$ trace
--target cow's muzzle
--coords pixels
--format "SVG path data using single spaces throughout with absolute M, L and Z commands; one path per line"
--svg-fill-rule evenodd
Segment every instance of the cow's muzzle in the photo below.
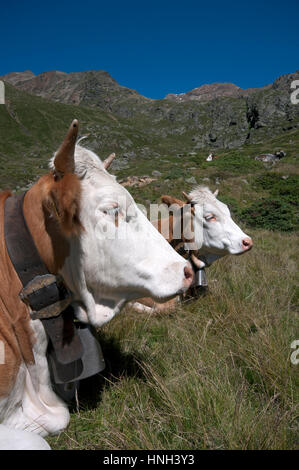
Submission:
M 184 287 L 188 288 L 192 285 L 194 276 L 194 272 L 192 268 L 190 263 L 188 262 L 186 266 L 184 268 Z
M 243 251 L 248 251 L 252 248 L 253 244 L 253 242 L 251 238 L 247 237 L 242 240 L 242 247 Z

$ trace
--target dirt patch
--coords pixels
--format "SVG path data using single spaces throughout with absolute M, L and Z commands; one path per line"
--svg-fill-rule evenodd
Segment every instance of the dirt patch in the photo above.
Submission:
M 137 187 L 141 187 L 151 183 L 151 182 L 156 181 L 157 178 L 154 178 L 146 176 L 139 177 L 137 176 L 130 176 L 127 178 L 119 181 L 120 185 L 121 184 L 125 187 L 133 187 L 133 186 Z

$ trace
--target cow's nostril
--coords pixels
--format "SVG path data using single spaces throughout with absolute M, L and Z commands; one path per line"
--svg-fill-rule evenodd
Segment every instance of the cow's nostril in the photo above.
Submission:
M 253 244 L 252 239 L 250 238 L 246 238 L 242 240 L 243 249 L 246 250 L 248 250 L 252 248 Z
M 184 274 L 186 279 L 190 279 L 193 278 L 193 272 L 192 268 L 188 267 L 185 267 L 184 270 Z

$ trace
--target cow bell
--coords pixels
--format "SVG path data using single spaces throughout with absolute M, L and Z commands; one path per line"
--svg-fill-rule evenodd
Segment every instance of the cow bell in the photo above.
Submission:
M 200 269 L 195 272 L 194 287 L 207 287 L 208 285 L 205 269 Z
M 95 375 L 104 370 L 105 366 L 105 363 L 101 347 L 97 339 L 93 328 L 89 325 L 79 322 L 74 322 L 76 333 L 79 337 L 83 347 L 83 351 L 82 355 L 79 359 L 68 364 L 61 364 L 55 355 L 55 352 L 48 356 L 48 360 L 51 373 L 53 387 L 56 393 L 66 402 L 71 401 L 79 387 L 80 381 L 87 378 Z

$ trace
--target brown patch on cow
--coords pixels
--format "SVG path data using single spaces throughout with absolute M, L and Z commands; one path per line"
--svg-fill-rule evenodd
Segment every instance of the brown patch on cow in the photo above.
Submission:
M 42 204 L 57 221 L 63 234 L 68 237 L 72 235 L 79 235 L 83 227 L 82 227 L 79 216 L 80 209 L 81 187 L 80 182 L 76 175 L 72 174 L 66 174 L 60 181 L 54 181 L 51 176 L 45 184 Z M 44 184 L 43 178 L 39 183 Z
M 185 202 L 174 197 L 167 195 L 162 195 L 161 199 L 163 203 L 164 203 L 168 206 L 170 206 L 175 204 L 179 206 L 179 207 L 183 207 L 185 204 Z
M 24 200 L 24 216 L 39 254 L 51 273 L 56 274 L 63 265 L 65 260 L 69 253 L 69 237 L 78 235 L 83 228 L 80 222 L 80 205 L 81 189 L 80 182 L 74 174 L 67 174 L 62 178 L 56 181 L 51 173 L 41 178 L 27 193 Z M 4 345 L 4 364 L 0 364 L 0 397 L 8 396 L 14 386 L 20 366 L 23 361 L 28 364 L 35 362 L 32 349 L 34 342 L 34 335 L 30 325 L 30 319 L 28 307 L 20 300 L 19 293 L 22 288 L 21 282 L 12 264 L 7 251 L 4 235 L 4 201 L 12 194 L 7 191 L 0 194 L 0 329 L 0 340 Z
M 22 284 L 18 277 L 10 260 L 7 250 L 4 235 L 4 204 L 6 199 L 10 196 L 10 191 L 0 193 L 0 299 L 0 340 L 4 345 L 4 364 L 0 364 L 0 397 L 8 396 L 14 386 L 20 365 L 24 361 L 29 364 L 34 362 L 32 347 L 34 343 L 34 337 L 33 332 L 30 326 L 30 320 L 28 308 L 20 299 L 18 294 L 22 288 Z
M 169 313 L 174 310 L 177 306 L 178 301 L 176 296 L 175 298 L 171 299 L 170 300 L 165 302 L 159 303 L 150 298 L 141 298 L 136 301 L 137 302 L 153 309 L 155 313 Z
M 184 207 L 187 203 L 191 212 L 191 231 L 194 232 L 194 227 L 193 218 L 195 214 L 195 210 L 194 206 L 171 196 L 163 195 L 161 198 L 162 202 L 169 207 L 176 205 L 178 206 L 178 210 L 164 219 L 160 219 L 152 222 L 158 231 L 163 235 L 163 225 L 168 224 L 168 237 L 165 237 L 172 247 L 177 251 L 183 247 L 185 243 L 194 243 L 194 237 L 190 238 L 186 238 L 184 234 L 185 230 L 183 215 Z M 137 302 L 154 309 L 152 310 L 157 313 L 165 313 L 173 311 L 176 308 L 179 297 L 176 297 L 166 302 L 158 303 L 150 298 L 146 298 L 138 299 Z M 180 238 L 174 238 L 174 233 L 175 229 L 180 222 Z M 190 289 L 185 295 L 187 296 Z
M 190 223 L 184 219 L 184 215 L 186 216 L 187 211 L 184 212 L 185 203 L 169 196 L 169 201 L 171 201 L 169 206 L 176 204 L 177 206 L 179 201 L 180 203 L 179 210 L 170 215 L 166 218 L 162 218 L 157 221 L 153 221 L 153 225 L 157 228 L 159 232 L 163 235 L 163 226 L 168 225 L 168 237 L 165 237 L 172 247 L 177 250 L 185 243 L 194 243 L 194 237 L 190 238 L 186 238 L 186 227 L 184 224 L 185 222 Z M 191 212 L 191 225 L 190 227 L 192 234 L 194 230 L 193 218 L 195 214 L 195 208 L 189 204 L 189 209 Z M 179 223 L 180 225 L 179 232 L 181 236 L 178 238 L 174 238 L 177 233 L 177 228 Z M 166 199 L 168 196 L 162 196 Z M 176 202 L 173 202 L 173 198 Z
M 48 174 L 41 178 L 27 193 L 24 200 L 24 215 L 33 239 L 42 259 L 51 273 L 56 274 L 63 265 L 66 257 L 69 255 L 69 237 L 79 235 L 83 228 L 80 221 L 80 205 L 81 189 L 80 182 L 76 175 L 72 174 L 65 175 L 62 179 L 55 181 L 52 174 Z

